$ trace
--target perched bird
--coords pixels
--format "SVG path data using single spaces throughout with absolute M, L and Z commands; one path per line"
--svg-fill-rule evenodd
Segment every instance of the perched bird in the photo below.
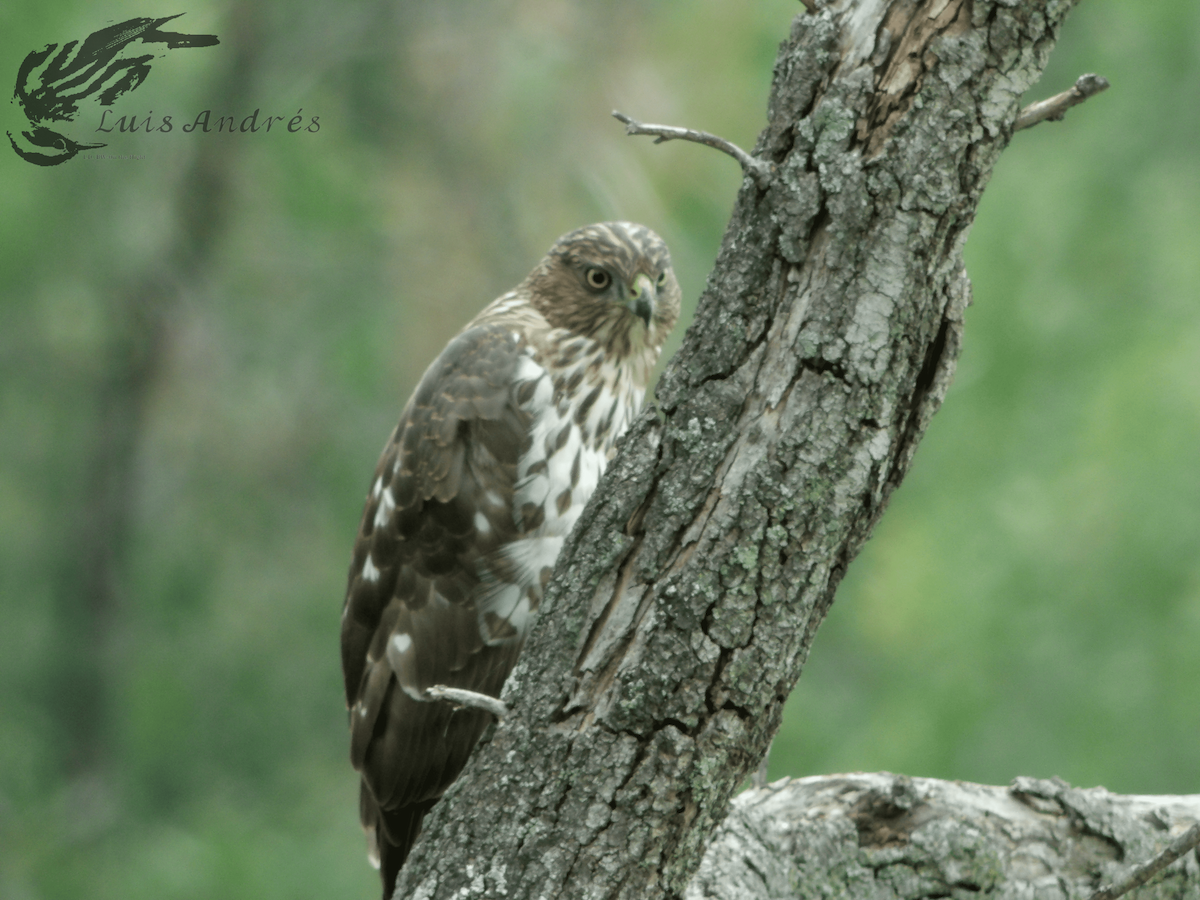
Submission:
M 341 629 L 341 652 L 350 722 L 352 763 L 361 774 L 360 811 L 373 862 L 380 866 L 386 899 L 420 828 L 422 818 L 458 775 L 490 718 L 489 712 L 429 698 L 428 689 L 440 685 L 497 697 L 517 659 L 563 542 L 595 488 L 619 438 L 640 408 L 650 375 L 680 311 L 680 291 L 664 241 L 644 226 L 612 221 L 580 228 L 561 237 L 520 285 L 492 302 L 450 342 L 427 370 L 385 446 L 369 490 L 350 568 Z

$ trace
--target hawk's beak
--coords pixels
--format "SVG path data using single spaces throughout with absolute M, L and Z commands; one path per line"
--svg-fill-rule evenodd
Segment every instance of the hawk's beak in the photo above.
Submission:
M 656 303 L 656 287 L 650 276 L 644 273 L 639 273 L 630 288 L 627 303 L 628 308 L 643 321 L 648 329 L 654 312 Z

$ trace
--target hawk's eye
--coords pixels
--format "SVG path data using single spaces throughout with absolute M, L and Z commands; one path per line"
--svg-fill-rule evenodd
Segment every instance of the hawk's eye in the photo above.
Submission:
M 657 280 L 657 286 L 662 287 L 666 282 L 667 278 L 667 274 L 664 270 L 659 276 Z
M 611 277 L 605 270 L 594 267 L 586 269 L 585 275 L 585 279 L 588 286 L 595 290 L 603 290 L 607 288 L 611 281 Z

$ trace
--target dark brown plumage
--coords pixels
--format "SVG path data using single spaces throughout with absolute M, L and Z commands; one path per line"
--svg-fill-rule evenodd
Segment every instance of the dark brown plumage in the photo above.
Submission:
M 341 630 L 342 661 L 350 716 L 352 763 L 361 774 L 360 815 L 388 897 L 426 813 L 463 768 L 491 714 L 429 699 L 426 690 L 438 684 L 497 697 L 517 658 L 564 539 L 590 496 L 619 438 L 638 410 L 652 369 L 679 314 L 680 294 L 665 245 L 652 231 L 630 223 L 602 223 L 563 235 L 520 286 L 490 304 L 452 340 L 427 370 L 384 449 L 369 492 L 353 554 Z

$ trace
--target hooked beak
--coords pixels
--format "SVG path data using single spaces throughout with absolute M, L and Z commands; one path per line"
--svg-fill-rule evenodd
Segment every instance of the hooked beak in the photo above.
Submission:
M 628 308 L 643 321 L 648 329 L 654 312 L 656 304 L 656 287 L 650 276 L 644 273 L 639 273 L 630 288 L 627 303 Z

